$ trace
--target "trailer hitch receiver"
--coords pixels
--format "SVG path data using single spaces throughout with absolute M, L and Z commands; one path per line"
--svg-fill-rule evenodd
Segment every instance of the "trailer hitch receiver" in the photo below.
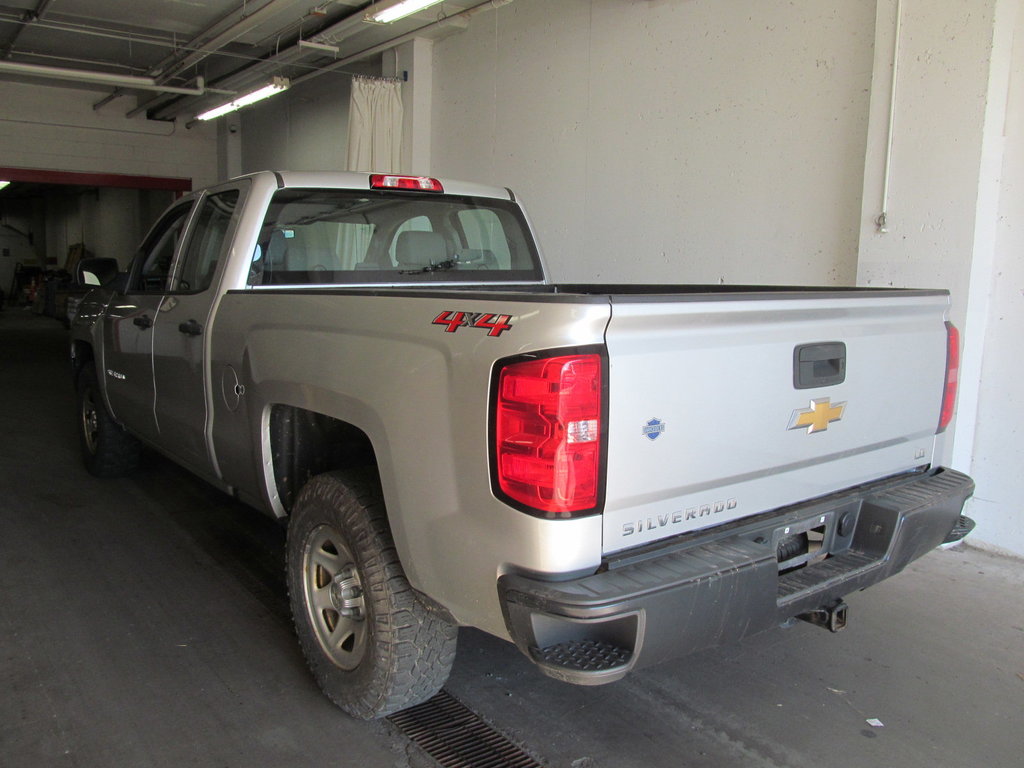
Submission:
M 843 600 L 837 600 L 834 604 L 805 613 L 799 614 L 797 618 L 827 629 L 831 632 L 835 633 L 845 629 L 847 622 L 847 615 L 848 607 Z

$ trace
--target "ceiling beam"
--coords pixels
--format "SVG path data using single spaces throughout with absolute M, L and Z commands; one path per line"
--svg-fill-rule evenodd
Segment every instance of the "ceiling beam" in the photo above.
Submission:
M 309 0 L 270 0 L 260 8 L 246 16 L 245 5 L 220 18 L 217 22 L 196 34 L 193 38 L 149 69 L 147 74 L 162 83 L 171 80 L 179 73 L 264 23 L 274 15 L 284 12 L 291 6 L 305 5 Z M 93 105 L 93 110 L 98 110 L 123 94 L 123 89 L 119 88 Z M 131 117 L 143 110 L 135 109 L 126 116 Z M 154 103 L 156 99 L 148 101 L 147 105 Z
M 293 65 L 302 59 L 314 55 L 324 55 L 319 52 L 301 49 L 296 43 L 281 51 L 217 81 L 217 87 L 233 91 L 240 91 L 259 82 L 280 71 L 281 66 Z M 365 26 L 362 13 L 356 12 L 342 19 L 324 30 L 309 37 L 310 41 L 327 44 L 337 44 Z M 155 97 L 126 114 L 130 118 L 142 112 L 151 110 L 169 99 L 159 97 Z M 162 118 L 172 117 L 187 111 L 195 102 L 190 102 L 180 105 L 174 105 L 173 111 L 158 114 Z M 365 6 L 366 3 L 343 2 L 340 4 Z
M 31 24 L 40 19 L 46 12 L 53 0 L 40 0 L 34 10 L 25 10 L 22 17 L 22 22 L 16 29 L 12 38 L 4 47 L 0 54 L 0 59 L 5 60 L 9 59 L 20 36 L 26 27 Z

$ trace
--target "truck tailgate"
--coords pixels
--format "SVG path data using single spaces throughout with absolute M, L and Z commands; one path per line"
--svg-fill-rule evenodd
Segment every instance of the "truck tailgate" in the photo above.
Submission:
M 938 291 L 896 291 L 891 293 L 727 294 L 716 296 L 611 296 L 612 316 L 607 333 L 609 361 L 608 469 L 604 521 L 604 552 L 609 553 L 756 514 L 932 463 L 945 377 L 947 336 L 944 321 L 949 295 Z M 842 382 L 829 382 L 843 365 Z

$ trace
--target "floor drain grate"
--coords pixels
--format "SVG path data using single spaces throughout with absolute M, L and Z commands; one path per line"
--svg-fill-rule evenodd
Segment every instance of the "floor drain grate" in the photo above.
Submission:
M 406 735 L 445 768 L 544 768 L 541 764 L 488 725 L 476 714 L 448 693 L 443 690 L 428 701 L 387 717 Z

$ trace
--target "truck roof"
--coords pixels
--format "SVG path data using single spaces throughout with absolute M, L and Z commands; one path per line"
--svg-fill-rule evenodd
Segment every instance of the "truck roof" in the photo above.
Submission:
M 252 178 L 266 176 L 275 176 L 279 187 L 361 189 L 371 190 L 371 178 L 374 174 L 367 172 L 329 171 L 259 171 L 240 178 Z M 441 183 L 444 193 L 455 195 L 488 198 L 506 200 L 515 200 L 510 189 L 445 178 L 430 177 Z M 386 174 L 390 176 L 414 176 L 403 174 Z

